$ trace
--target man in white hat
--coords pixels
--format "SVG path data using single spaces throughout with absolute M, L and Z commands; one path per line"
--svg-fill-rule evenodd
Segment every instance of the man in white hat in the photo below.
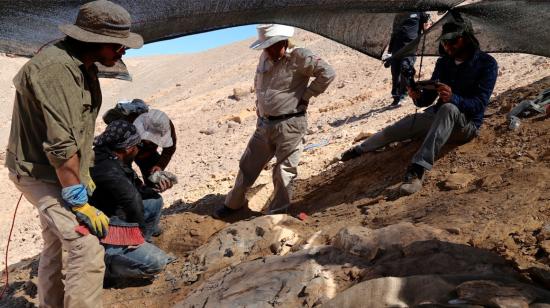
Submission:
M 22 67 L 14 79 L 16 91 L 10 136 L 6 156 L 6 165 L 10 172 L 10 178 L 28 201 L 37 208 L 41 222 L 44 247 L 41 254 L 38 272 L 38 291 L 40 307 L 101 307 L 101 298 L 104 273 L 103 249 L 100 245 L 97 237 L 105 236 L 108 228 L 108 217 L 88 203 L 88 196 L 95 188 L 88 172 L 93 160 L 92 146 L 96 119 L 102 98 L 95 62 L 111 67 L 124 55 L 126 48 L 140 48 L 144 42 L 140 35 L 130 32 L 131 20 L 130 15 L 124 8 L 109 1 L 101 0 L 87 3 L 81 6 L 75 24 L 60 26 L 60 30 L 67 35 L 65 39 L 41 51 Z M 82 235 L 74 230 L 80 223 L 85 224 L 94 235 Z M 67 251 L 66 267 L 63 276 L 62 269 L 62 249 Z
M 176 150 L 176 135 L 175 126 L 166 113 L 160 110 L 152 109 L 136 117 L 134 123 L 142 139 L 142 142 L 138 154 L 134 160 L 139 167 L 146 185 L 154 188 L 160 192 L 162 192 L 172 187 L 173 183 L 165 179 L 161 179 L 158 183 L 154 183 L 149 179 L 154 173 L 162 171 L 167 167 L 172 157 Z M 159 147 L 162 149 L 160 154 L 157 152 Z
M 256 103 L 258 118 L 257 127 L 240 161 L 240 169 L 233 188 L 227 195 L 224 206 L 216 210 L 214 217 L 224 218 L 247 206 L 246 193 L 253 184 L 266 164 L 275 156 L 276 164 L 273 169 L 274 195 L 268 209 L 268 214 L 284 212 L 290 204 L 291 198 L 289 187 L 291 180 L 297 176 L 297 167 L 303 147 L 303 138 L 307 129 L 306 111 L 311 97 L 323 93 L 336 76 L 331 66 L 307 49 L 290 47 L 289 40 L 294 34 L 294 28 L 289 26 L 270 24 L 258 26 L 258 40 L 251 45 L 252 49 L 263 50 L 256 72 L 255 87 L 257 98 Z M 314 80 L 309 83 L 311 76 Z

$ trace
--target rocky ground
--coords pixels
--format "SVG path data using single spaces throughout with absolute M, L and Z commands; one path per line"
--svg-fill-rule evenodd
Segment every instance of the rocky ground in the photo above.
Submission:
M 213 209 L 221 204 L 236 174 L 239 158 L 254 127 L 255 116 L 251 83 L 258 54 L 247 49 L 248 41 L 194 55 L 127 59 L 134 83 L 107 80 L 103 82 L 105 105 L 112 106 L 116 99 L 140 97 L 168 113 L 178 129 L 178 152 L 168 169 L 180 176 L 180 184 L 164 194 L 167 204 L 161 224 L 165 231 L 155 243 L 179 258 L 152 282 L 125 283 L 105 290 L 104 304 L 109 307 L 188 307 L 263 306 L 392 307 L 452 305 L 459 307 L 543 307 L 550 304 L 550 156 L 549 119 L 540 115 L 524 120 L 518 130 L 508 130 L 504 116 L 514 103 L 536 96 L 542 89 L 550 88 L 550 60 L 528 55 L 495 55 L 500 65 L 499 79 L 480 136 L 469 144 L 448 146 L 428 177 L 423 192 L 407 197 L 400 196 L 396 189 L 410 158 L 419 145 L 418 140 L 393 144 L 386 149 L 345 163 L 332 163 L 335 156 L 353 144 L 355 139 L 363 138 L 415 110 L 410 102 L 397 109 L 389 109 L 390 74 L 379 62 L 310 33 L 300 32 L 300 43 L 316 51 L 336 68 L 338 77 L 327 93 L 315 99 L 309 110 L 308 149 L 304 153 L 295 187 L 295 202 L 288 215 L 261 216 L 271 191 L 269 165 L 261 175 L 250 196 L 250 210 L 230 221 L 221 221 L 210 218 Z M 36 282 L 37 252 L 40 248 L 39 228 L 32 207 L 24 201 L 21 206 L 11 249 L 9 297 L 0 302 L 5 307 L 32 307 L 37 303 Z M 10 215 L 18 195 L 4 177 L 0 240 L 4 241 Z M 433 69 L 434 58 L 424 59 L 423 78 Z M 2 101 L 9 106 L 10 89 L 3 83 Z M 7 63 L 22 63 L 21 59 L 1 58 Z

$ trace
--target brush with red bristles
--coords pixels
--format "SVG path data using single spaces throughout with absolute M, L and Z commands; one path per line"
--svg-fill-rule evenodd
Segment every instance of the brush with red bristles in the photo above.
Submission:
M 112 216 L 109 221 L 109 228 L 107 236 L 99 240 L 103 244 L 122 246 L 135 246 L 143 244 L 145 240 L 137 223 L 131 223 L 125 222 L 115 216 Z M 75 231 L 83 235 L 91 234 L 89 230 L 85 225 L 80 225 L 74 229 Z

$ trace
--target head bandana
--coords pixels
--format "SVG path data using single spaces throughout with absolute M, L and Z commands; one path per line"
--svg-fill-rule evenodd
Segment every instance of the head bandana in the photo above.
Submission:
M 140 136 L 137 131 L 135 126 L 127 121 L 121 120 L 115 120 L 108 125 L 104 132 L 95 139 L 94 144 L 96 146 L 106 146 L 113 150 L 117 150 L 129 148 L 138 144 L 141 140 Z

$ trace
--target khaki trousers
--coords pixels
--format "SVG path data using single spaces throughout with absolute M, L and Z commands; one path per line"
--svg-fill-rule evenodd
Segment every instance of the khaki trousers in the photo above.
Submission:
M 44 245 L 40 258 L 38 273 L 38 291 L 40 307 L 47 308 L 72 307 L 76 308 L 95 307 L 102 307 L 102 298 L 103 280 L 105 267 L 104 262 L 104 250 L 96 236 L 91 235 L 83 236 L 74 230 L 78 223 L 73 213 L 62 205 L 61 187 L 56 184 L 42 182 L 31 177 L 20 176 L 10 173 L 10 178 L 18 189 L 22 192 L 26 199 L 38 209 L 42 230 Z M 64 278 L 62 271 L 63 266 L 62 253 L 63 247 L 67 252 L 67 258 Z
M 258 119 L 257 127 L 249 142 L 245 151 L 240 160 L 239 170 L 234 187 L 228 194 L 225 201 L 226 206 L 233 209 L 239 209 L 247 204 L 246 193 L 256 180 L 262 170 L 272 158 L 276 157 L 276 163 L 273 169 L 273 181 L 274 187 L 273 198 L 268 209 L 268 213 L 284 210 L 290 205 L 291 196 L 290 183 L 297 175 L 297 169 L 300 157 L 303 150 L 303 141 L 307 128 L 307 116 L 297 116 L 288 119 L 271 121 L 263 118 Z

